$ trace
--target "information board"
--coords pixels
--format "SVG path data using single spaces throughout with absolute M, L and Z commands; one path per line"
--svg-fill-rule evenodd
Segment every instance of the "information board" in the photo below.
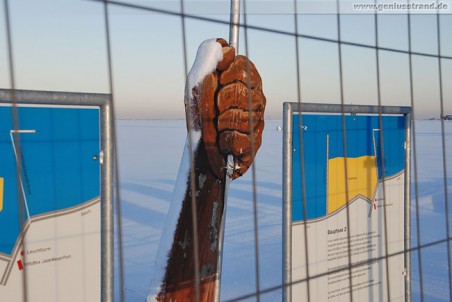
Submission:
M 292 112 L 290 116 L 290 153 L 290 185 L 285 187 L 289 190 L 290 204 L 286 208 L 286 228 L 287 239 L 285 255 L 290 266 L 286 268 L 286 282 L 293 284 L 285 292 L 286 301 L 305 301 L 308 296 L 311 301 L 349 301 L 351 293 L 354 301 L 405 301 L 407 274 L 406 240 L 407 226 L 406 222 L 407 162 L 407 128 L 409 117 L 405 114 L 380 115 L 372 114 L 355 114 L 311 112 Z
M 0 301 L 26 301 L 40 301 L 101 301 L 101 213 L 99 197 L 100 193 L 100 123 L 99 108 L 85 108 L 46 106 L 18 106 L 17 111 L 18 123 L 15 127 L 13 110 L 11 106 L 0 106 Z

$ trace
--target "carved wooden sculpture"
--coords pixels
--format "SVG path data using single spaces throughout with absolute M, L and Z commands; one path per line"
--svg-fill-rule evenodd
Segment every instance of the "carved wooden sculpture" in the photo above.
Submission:
M 219 231 L 223 215 L 226 171 L 226 156 L 231 153 L 234 157 L 233 179 L 238 178 L 246 172 L 252 163 L 254 156 L 251 152 L 251 135 L 254 139 L 254 149 L 256 153 L 261 144 L 264 125 L 264 113 L 266 101 L 262 91 L 262 80 L 254 64 L 244 56 L 235 56 L 235 49 L 222 39 L 204 42 L 215 48 L 217 52 L 220 46 L 220 52 L 215 63 L 214 70 L 205 75 L 200 82 L 191 83 L 187 80 L 186 113 L 189 127 L 188 132 L 202 134 L 199 140 L 194 139 L 194 156 L 195 194 L 197 213 L 197 234 L 199 242 L 199 293 L 201 302 L 214 301 L 215 282 L 218 277 L 218 260 Z M 192 195 L 190 188 L 191 178 L 187 174 L 186 187 L 171 247 L 168 253 L 165 271 L 158 294 L 152 298 L 158 301 L 196 301 L 195 263 L 193 244 Z M 208 60 L 209 53 L 200 54 L 202 43 L 194 65 L 200 65 L 202 60 Z M 203 51 L 212 52 L 212 48 Z

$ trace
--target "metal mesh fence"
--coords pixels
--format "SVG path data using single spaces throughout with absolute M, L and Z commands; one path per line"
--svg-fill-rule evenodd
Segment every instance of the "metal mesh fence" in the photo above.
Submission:
M 450 159 L 452 99 L 452 32 L 452 3 L 433 2 L 433 6 L 407 10 L 406 4 L 416 4 L 410 1 L 394 7 L 385 2 L 327 1 L 321 3 L 305 1 L 241 1 L 238 52 L 247 55 L 256 65 L 262 75 L 267 102 L 267 120 L 282 120 L 283 101 L 297 101 L 300 105 L 304 103 L 359 104 L 381 107 L 388 105 L 412 107 L 411 244 L 411 300 L 426 300 L 451 301 L 452 293 L 449 201 L 451 196 Z M 0 38 L 4 41 L 0 57 L 0 87 L 14 89 L 86 91 L 99 91 L 111 93 L 117 118 L 180 118 L 184 116 L 182 103 L 186 76 L 198 45 L 206 38 L 228 36 L 230 25 L 230 1 L 101 1 L 71 1 L 65 4 L 54 1 L 5 1 L 2 10 L 3 28 Z M 259 173 L 263 173 L 258 160 L 251 171 L 251 181 L 243 189 L 250 193 L 253 207 L 254 272 L 241 281 L 253 283 L 255 290 L 249 293 L 249 285 L 237 294 L 231 291 L 221 299 L 228 301 L 275 300 L 289 284 L 276 284 L 264 277 L 272 271 L 263 264 L 269 252 L 262 257 L 260 238 L 265 240 L 267 225 L 258 219 L 269 213 L 259 208 L 267 202 L 260 197 Z M 116 210 L 119 227 L 117 232 L 118 270 L 116 297 L 120 300 L 142 301 L 143 296 L 129 294 L 124 274 L 127 270 L 122 247 L 121 207 L 118 201 Z M 122 159 L 115 156 L 116 175 L 115 183 L 121 184 L 118 168 Z M 121 200 L 119 186 L 117 184 L 116 199 Z M 295 282 L 309 282 L 309 271 L 306 280 L 291 280 Z M 233 288 L 236 284 L 232 282 L 225 287 Z M 226 258 L 223 266 L 231 265 Z M 307 301 L 310 296 L 308 285 Z M 274 178 L 281 178 L 276 172 Z

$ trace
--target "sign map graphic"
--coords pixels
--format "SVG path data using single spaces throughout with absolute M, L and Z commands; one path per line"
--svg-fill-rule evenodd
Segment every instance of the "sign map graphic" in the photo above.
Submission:
M 98 108 L 23 106 L 17 107 L 18 126 L 14 126 L 13 109 L 9 106 L 0 106 L 0 225 L 2 229 L 0 233 L 0 300 L 23 301 L 23 270 L 27 270 L 27 284 L 29 288 L 28 301 L 72 301 L 70 297 L 61 296 L 66 289 L 65 295 L 74 292 L 74 301 L 83 295 L 89 300 L 100 298 L 100 289 L 95 287 L 91 294 L 89 288 L 100 285 L 100 252 L 100 208 L 99 204 L 100 184 L 100 174 L 99 155 L 100 149 L 99 112 Z M 94 276 L 83 282 L 82 271 L 89 268 Z M 81 294 L 74 291 L 84 286 L 88 288 L 87 292 Z

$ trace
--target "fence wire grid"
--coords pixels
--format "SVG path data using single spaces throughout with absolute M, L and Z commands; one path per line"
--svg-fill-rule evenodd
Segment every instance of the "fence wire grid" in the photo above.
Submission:
M 363 2 L 371 8 L 358 1 L 326 1 L 322 5 L 307 1 L 242 1 L 239 28 L 238 53 L 247 55 L 256 65 L 262 77 L 267 102 L 265 131 L 277 133 L 272 127 L 281 125 L 283 101 L 303 103 L 360 104 L 379 106 L 392 105 L 412 107 L 411 240 L 411 258 L 411 300 L 416 301 L 452 301 L 451 239 L 450 232 L 451 167 L 452 97 L 452 2 L 437 1 L 422 10 L 397 10 L 389 7 L 387 2 Z M 127 1 L 71 0 L 12 1 L 4 0 L 1 14 L 0 87 L 14 90 L 23 89 L 58 91 L 109 92 L 117 121 L 134 119 L 180 119 L 184 117 L 183 96 L 186 76 L 199 44 L 205 39 L 219 37 L 228 38 L 230 26 L 230 2 L 225 0 L 211 1 Z M 238 190 L 246 191 L 249 205 L 235 203 L 235 207 L 246 207 L 251 213 L 253 222 L 242 232 L 226 225 L 225 246 L 227 251 L 228 239 L 251 248 L 249 265 L 235 276 L 234 256 L 225 255 L 221 301 L 279 301 L 284 288 L 291 285 L 282 283 L 282 268 L 272 266 L 282 264 L 282 214 L 273 210 L 282 208 L 282 204 L 270 205 L 265 196 L 278 201 L 282 200 L 281 171 L 270 171 L 258 156 L 249 178 L 238 184 Z M 131 202 L 122 198 L 123 187 L 131 187 L 122 171 L 129 163 L 127 157 L 115 156 L 116 234 L 115 301 L 143 301 L 146 296 L 160 233 L 134 235 L 126 228 L 131 224 L 128 207 Z M 114 134 L 115 155 L 121 155 L 121 142 Z M 250 233 L 253 242 L 242 242 L 236 238 L 245 233 Z M 305 280 L 291 280 L 295 284 L 319 277 L 308 273 Z M 260 179 L 267 179 L 275 180 L 272 184 L 260 183 Z M 151 154 L 146 160 L 150 162 L 160 160 Z M 245 215 L 237 218 L 235 222 L 251 217 Z M 417 4 L 410 0 L 399 5 Z M 20 117 L 14 115 L 15 128 Z M 307 301 L 311 301 L 308 285 Z

